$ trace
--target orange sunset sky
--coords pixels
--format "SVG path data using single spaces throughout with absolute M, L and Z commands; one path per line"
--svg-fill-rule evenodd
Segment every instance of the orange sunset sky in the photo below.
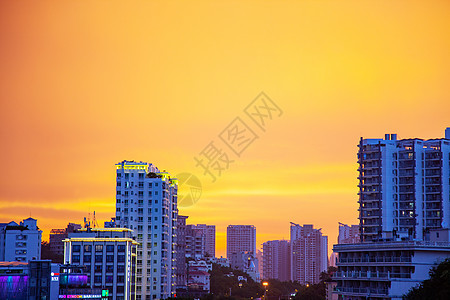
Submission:
M 188 222 L 217 225 L 216 255 L 226 255 L 226 225 L 231 224 L 254 224 L 257 229 L 257 244 L 272 239 L 289 238 L 289 222 L 314 225 L 328 235 L 330 248 L 337 238 L 338 222 L 357 224 L 357 144 L 360 137 L 382 137 L 386 133 L 397 133 L 400 137 L 443 138 L 445 127 L 450 126 L 450 1 L 58 1 L 0 1 L 0 109 L 1 123 L 0 222 L 19 221 L 30 216 L 35 217 L 47 241 L 50 228 L 64 228 L 68 222 L 82 223 L 85 216 L 95 210 L 100 224 L 115 214 L 115 163 L 125 159 L 151 162 L 173 174 L 188 172 L 196 174 L 204 184 L 202 197 L 196 205 L 180 209 L 180 214 L 189 215 Z M 237 116 L 244 116 L 243 110 L 262 90 L 283 110 L 283 114 L 268 123 L 266 132 L 256 131 L 260 137 L 214 183 L 195 166 L 194 158 Z

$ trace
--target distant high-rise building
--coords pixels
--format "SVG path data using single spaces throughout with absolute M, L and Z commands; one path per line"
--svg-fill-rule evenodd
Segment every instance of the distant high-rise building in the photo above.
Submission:
M 186 252 L 187 256 L 197 259 L 208 257 L 215 257 L 215 225 L 208 225 L 202 224 L 194 225 L 190 224 L 186 226 Z
M 327 249 L 328 245 L 328 237 L 323 235 L 322 234 L 321 229 L 314 229 L 312 225 L 305 225 L 301 226 L 291 222 L 290 242 L 291 248 L 291 280 L 300 282 L 302 284 L 314 284 L 319 282 L 319 277 L 320 273 L 327 270 L 328 266 L 328 253 Z
M 132 237 L 132 230 L 125 228 L 84 228 L 69 234 L 68 238 L 63 241 L 65 246 L 64 253 L 64 264 L 79 265 L 83 265 L 88 276 L 89 286 L 108 290 L 108 299 L 117 300 L 128 300 L 135 299 L 135 280 L 140 277 L 135 276 L 136 268 L 136 247 L 138 244 Z
M 264 264 L 263 253 L 262 249 L 257 249 L 256 258 L 258 261 L 258 272 L 260 275 L 261 278 L 263 275 L 263 266 Z
M 176 283 L 176 231 L 178 210 L 177 205 L 177 180 L 170 177 L 169 172 L 160 172 L 158 168 L 151 164 L 145 162 L 123 161 L 116 165 L 117 184 L 116 195 L 116 226 L 132 229 L 136 240 L 139 244 L 137 250 L 137 299 L 164 299 L 174 295 Z
M 277 279 L 281 281 L 287 281 L 291 280 L 290 271 L 290 241 L 286 240 L 271 240 L 273 241 L 268 241 L 263 244 L 263 279 Z
M 251 225 L 229 225 L 227 228 L 227 258 L 230 258 L 232 253 L 236 253 L 247 252 L 252 253 L 254 256 L 256 253 L 256 230 L 255 226 Z
M 37 220 L 30 218 L 25 219 L 19 224 L 13 221 L 9 223 L 4 223 L 0 224 L 0 261 L 14 261 L 27 262 L 31 260 L 41 260 L 41 247 L 42 231 L 37 226 Z
M 195 225 L 186 225 L 186 247 L 185 252 L 187 257 L 194 259 L 201 259 L 204 257 L 205 253 L 206 240 L 206 236 L 204 235 L 202 230 L 196 228 Z
M 205 236 L 205 256 L 214 257 L 215 257 L 215 240 L 216 230 L 215 225 L 198 224 L 196 225 L 195 225 L 197 229 L 201 230 Z M 189 225 L 192 226 L 194 225 Z
M 69 223 L 65 229 L 52 229 L 49 236 L 49 244 L 51 252 L 52 252 L 57 255 L 62 256 L 63 256 L 64 252 L 64 245 L 63 240 L 67 238 L 69 233 L 73 233 L 76 229 L 81 229 L 81 225 L 79 224 Z
M 339 227 L 338 244 L 345 244 L 356 243 L 360 242 L 360 235 L 359 231 L 360 229 L 359 225 L 349 225 L 341 223 L 339 223 Z
M 176 281 L 176 290 L 187 290 L 187 279 L 186 256 L 186 220 L 189 216 L 178 215 L 177 222 L 177 239 L 176 252 L 177 258 Z
M 358 159 L 359 167 L 359 213 L 361 241 L 380 241 L 397 237 L 407 239 L 424 240 L 432 229 L 449 228 L 450 224 L 450 183 L 450 131 L 447 127 L 445 139 L 437 139 L 423 140 L 418 138 L 397 140 L 397 134 L 386 134 L 384 139 L 361 139 L 359 145 Z

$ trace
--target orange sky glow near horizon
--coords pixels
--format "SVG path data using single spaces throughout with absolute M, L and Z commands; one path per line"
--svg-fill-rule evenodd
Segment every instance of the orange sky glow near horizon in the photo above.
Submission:
M 450 123 L 450 1 L 88 1 L 68 1 L 1 1 L 0 6 L 0 109 L 1 125 L 0 222 L 19 221 L 30 216 L 36 218 L 46 241 L 51 228 L 64 228 L 68 222 L 79 223 L 95 210 L 99 224 L 115 215 L 115 164 L 125 159 L 150 162 L 174 175 L 184 172 L 195 173 L 203 183 L 203 195 L 197 204 L 180 210 L 190 224 L 204 223 L 217 225 L 216 255 L 226 255 L 226 226 L 230 224 L 251 224 L 257 227 L 257 245 L 272 239 L 289 239 L 289 222 L 313 224 L 329 237 L 329 249 L 336 242 L 339 222 L 357 225 L 357 145 L 360 137 L 381 138 L 386 133 L 397 133 L 400 138 L 440 138 Z M 265 132 L 257 131 L 258 137 L 214 183 L 196 167 L 194 159 L 234 118 L 244 115 L 243 110 L 263 90 L 284 112 L 269 122 Z

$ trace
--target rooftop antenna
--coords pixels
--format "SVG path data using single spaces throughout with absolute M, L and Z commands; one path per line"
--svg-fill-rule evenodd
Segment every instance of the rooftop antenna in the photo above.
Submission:
M 95 212 L 94 210 L 93 215 L 93 228 L 99 228 L 99 226 L 96 219 Z

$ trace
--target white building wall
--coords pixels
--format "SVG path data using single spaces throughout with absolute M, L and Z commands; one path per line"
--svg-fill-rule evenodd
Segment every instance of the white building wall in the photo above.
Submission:
M 15 226 L 28 226 L 28 230 L 15 230 L 7 229 L 7 226 L 3 227 L 1 233 L 3 242 L 0 246 L 3 254 L 0 258 L 5 261 L 20 261 L 27 262 L 33 259 L 40 260 L 41 258 L 41 247 L 42 231 L 38 229 L 36 219 L 28 218 L 19 225 L 13 221 L 7 225 Z

